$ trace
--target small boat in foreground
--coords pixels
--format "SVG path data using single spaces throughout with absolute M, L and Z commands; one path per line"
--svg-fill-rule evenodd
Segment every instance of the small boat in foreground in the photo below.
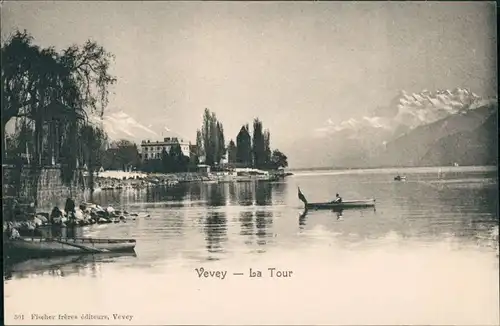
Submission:
M 10 252 L 21 255 L 25 254 L 31 256 L 49 256 L 73 254 L 84 253 L 95 253 L 118 252 L 133 251 L 137 241 L 133 239 L 109 239 L 87 238 L 53 238 L 31 237 L 20 237 L 13 239 L 8 239 L 6 246 Z
M 15 260 L 15 257 L 6 262 L 5 266 L 8 271 L 12 273 L 20 273 L 39 272 L 61 268 L 68 265 L 72 267 L 79 266 L 84 266 L 89 263 L 114 261 L 116 259 L 123 257 L 136 257 L 135 252 L 107 252 L 109 253 L 87 254 L 75 254 L 69 255 L 38 258 L 21 259 Z
M 328 209 L 339 210 L 357 208 L 363 208 L 374 207 L 376 201 L 375 199 L 355 200 L 344 200 L 341 202 L 333 202 L 335 201 L 327 202 L 323 202 L 309 203 L 299 188 L 298 191 L 298 196 L 301 201 L 305 203 L 305 208 L 310 209 Z
M 407 177 L 405 176 L 396 175 L 398 176 L 394 177 L 394 180 L 397 181 L 406 181 Z

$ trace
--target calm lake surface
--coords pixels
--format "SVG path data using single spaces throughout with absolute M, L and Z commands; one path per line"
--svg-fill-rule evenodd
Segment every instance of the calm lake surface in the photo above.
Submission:
M 126 223 L 90 226 L 84 229 L 84 235 L 93 237 L 136 238 L 136 256 L 85 256 L 26 262 L 12 266 L 5 277 L 5 323 L 10 324 L 380 324 L 438 324 L 499 325 L 498 196 L 497 172 L 482 168 L 423 168 L 398 170 L 409 178 L 406 182 L 392 181 L 396 170 L 327 171 L 301 171 L 279 183 L 268 182 L 183 185 L 174 189 L 153 189 L 125 192 L 101 192 L 94 201 L 133 212 L 147 212 L 151 216 Z M 376 209 L 346 210 L 340 215 L 330 211 L 310 211 L 303 215 L 303 205 L 297 198 L 297 185 L 311 202 L 329 201 L 339 192 L 344 199 L 376 198 Z M 199 277 L 196 268 L 208 271 L 228 271 L 224 279 Z M 292 272 L 288 278 L 270 277 L 269 268 Z M 55 320 L 32 319 L 32 314 L 57 316 Z M 133 315 L 131 321 L 114 319 L 113 314 Z M 77 315 L 76 320 L 59 319 L 58 314 Z M 249 269 L 262 272 L 262 277 L 249 277 Z M 25 320 L 13 320 L 23 313 Z

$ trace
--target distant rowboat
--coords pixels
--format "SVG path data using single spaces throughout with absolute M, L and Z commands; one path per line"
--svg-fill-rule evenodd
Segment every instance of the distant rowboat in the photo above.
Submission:
M 310 209 L 331 209 L 335 210 L 335 209 L 339 210 L 357 208 L 363 208 L 374 207 L 376 201 L 375 199 L 355 200 L 344 200 L 341 202 L 333 202 L 335 201 L 327 202 L 323 202 L 309 203 L 299 188 L 298 191 L 298 196 L 301 201 L 305 203 L 305 208 Z
M 133 251 L 137 241 L 133 239 L 109 239 L 87 238 L 53 238 L 31 237 L 18 237 L 20 238 L 6 240 L 8 249 L 17 254 L 25 254 L 31 256 L 49 256 L 73 254 L 84 253 L 93 253 L 116 252 Z
M 368 199 L 366 200 L 355 200 L 343 201 L 339 203 L 335 202 L 312 203 L 307 203 L 305 208 L 312 209 L 343 209 L 356 208 L 360 208 L 375 207 L 375 199 Z

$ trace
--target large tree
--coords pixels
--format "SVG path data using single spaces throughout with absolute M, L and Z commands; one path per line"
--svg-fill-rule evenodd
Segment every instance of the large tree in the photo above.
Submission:
M 222 123 L 218 121 L 215 113 L 211 112 L 206 108 L 203 115 L 203 122 L 201 130 L 197 130 L 197 142 L 199 153 L 205 157 L 205 163 L 209 165 L 219 164 L 221 160 L 225 155 L 224 132 Z M 202 143 L 200 147 L 198 143 Z
M 123 139 L 111 143 L 110 148 L 107 149 L 106 154 L 108 161 L 107 160 L 108 165 L 103 168 L 107 169 L 120 170 L 124 170 L 128 169 L 132 167 L 136 167 L 140 165 L 140 157 L 138 149 L 135 143 L 125 139 Z
M 107 145 L 107 137 L 104 131 L 100 127 L 89 125 L 85 125 L 87 126 L 82 127 L 80 131 L 81 143 L 80 141 L 83 160 L 84 165 L 87 167 L 89 174 L 89 186 L 92 196 L 94 189 L 94 174 L 102 165 L 105 153 L 106 143 Z
M 231 163 L 236 163 L 237 161 L 237 150 L 236 145 L 232 139 L 231 139 L 228 145 L 228 151 L 227 149 L 228 157 L 228 162 Z
M 286 168 L 288 166 L 287 157 L 287 156 L 277 149 L 273 151 L 271 159 L 271 166 L 276 169 L 282 167 L 282 168 Z
M 26 31 L 22 32 L 17 31 L 1 46 L 1 130 L 2 144 L 5 145 L 5 135 L 7 123 L 13 119 L 21 120 L 23 124 L 29 127 L 25 129 L 32 134 L 31 143 L 26 143 L 26 150 L 32 158 L 30 162 L 34 177 L 33 181 L 37 183 L 44 156 L 51 158 L 62 165 L 62 179 L 66 184 L 71 185 L 75 171 L 83 157 L 82 151 L 78 150 L 79 136 L 82 127 L 88 124 L 88 113 L 96 114 L 101 117 L 108 102 L 108 87 L 116 81 L 108 72 L 112 56 L 101 47 L 94 42 L 88 41 L 81 47 L 73 45 L 59 53 L 53 48 L 41 48 L 33 43 L 33 39 Z M 37 190 L 36 186 L 31 188 Z
M 249 128 L 248 124 L 243 126 L 242 126 L 236 138 L 236 142 L 237 152 L 236 156 L 238 164 L 249 166 L 252 164 L 252 150 L 251 137 L 249 132 Z
M 203 144 L 204 143 L 202 133 L 200 130 L 197 130 L 196 137 L 196 152 L 195 154 L 198 159 L 204 156 L 205 156 Z
M 270 144 L 270 134 L 269 130 L 266 129 L 264 133 L 264 166 L 268 168 L 271 162 L 271 156 L 272 154 Z
M 252 147 L 253 161 L 254 167 L 258 168 L 262 168 L 265 163 L 265 142 L 264 138 L 262 122 L 257 118 L 253 121 L 253 138 Z
M 218 144 L 217 143 L 216 162 L 220 163 L 222 159 L 224 159 L 226 155 L 225 139 L 223 125 L 218 120 L 216 125 L 217 129 L 217 139 L 216 137 Z

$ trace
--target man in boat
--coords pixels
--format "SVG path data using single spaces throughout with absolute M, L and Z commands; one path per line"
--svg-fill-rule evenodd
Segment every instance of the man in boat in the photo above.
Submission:
M 332 201 L 335 203 L 340 203 L 342 202 L 342 198 L 340 197 L 338 193 L 337 192 L 335 200 Z

